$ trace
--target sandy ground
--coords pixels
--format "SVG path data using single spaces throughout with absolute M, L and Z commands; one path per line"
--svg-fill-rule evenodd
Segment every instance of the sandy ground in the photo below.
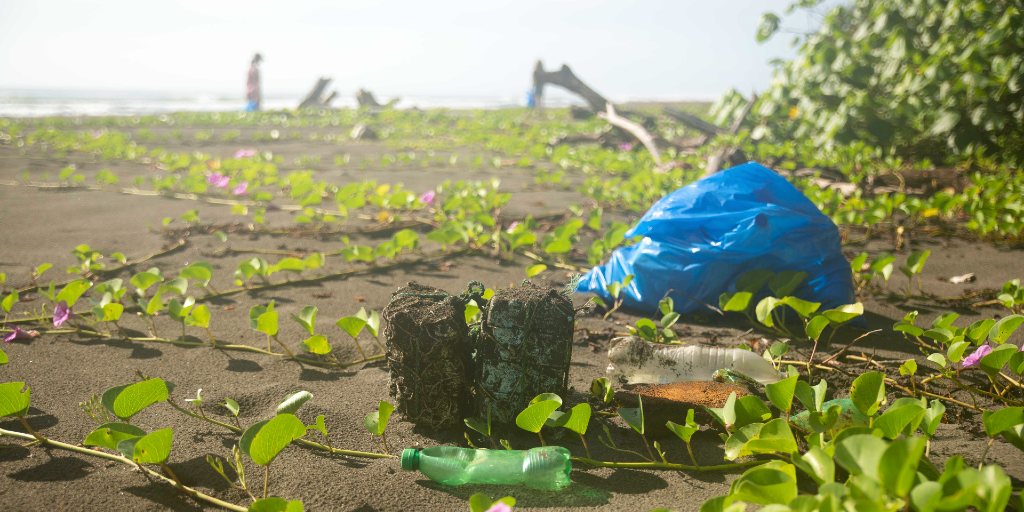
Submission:
M 48 437 L 76 444 L 98 425 L 77 406 L 93 394 L 134 380 L 135 370 L 176 383 L 178 403 L 201 387 L 208 405 L 231 397 L 241 405 L 243 426 L 269 418 L 280 399 L 301 388 L 315 395 L 297 414 L 308 424 L 324 413 L 333 446 L 365 451 L 376 451 L 362 425 L 362 417 L 387 397 L 387 365 L 378 361 L 333 371 L 259 354 L 69 335 L 52 335 L 3 345 L 11 363 L 0 368 L 0 382 L 27 381 L 32 387 L 31 425 Z M 289 446 L 272 466 L 271 494 L 301 501 L 312 511 L 466 510 L 468 496 L 481 491 L 495 498 L 512 494 L 520 507 L 559 510 L 696 510 L 704 500 L 725 493 L 736 474 L 575 468 L 569 489 L 555 493 L 500 486 L 443 487 L 414 472 L 402 471 L 397 459 L 361 460 Z M 133 261 L 175 243 L 148 226 L 197 208 L 205 224 L 237 221 L 227 207 L 191 201 L 81 190 L 61 190 L 0 186 L 0 269 L 15 286 L 29 282 L 28 269 L 46 261 L 56 265 L 44 278 L 61 278 L 62 269 L 75 263 L 71 250 L 84 242 L 105 254 L 120 251 Z M 458 293 L 473 279 L 495 287 L 521 282 L 528 259 L 510 263 L 483 254 L 450 258 L 320 282 L 235 295 L 213 302 L 212 333 L 221 342 L 262 346 L 266 338 L 247 327 L 249 307 L 275 299 L 281 314 L 281 340 L 295 350 L 306 335 L 287 315 L 307 305 L 318 306 L 318 333 L 328 335 L 340 360 L 355 360 L 359 353 L 333 321 L 365 307 L 381 311 L 397 288 L 412 280 Z M 214 510 L 165 484 L 151 484 L 133 468 L 58 450 L 19 447 L 6 439 L 0 449 L 0 501 L 6 511 L 91 510 Z M 209 143 L 201 150 L 226 157 L 239 147 L 269 148 L 289 162 L 301 154 L 321 154 L 318 177 L 338 183 L 371 178 L 421 192 L 446 179 L 502 179 L 502 188 L 515 193 L 506 217 L 562 211 L 567 203 L 588 203 L 577 191 L 535 187 L 531 169 L 478 170 L 409 166 L 367 170 L 333 165 L 334 154 L 374 155 L 395 150 L 372 144 L 326 144 L 304 140 L 267 143 Z M 1021 250 L 955 239 L 910 240 L 910 248 L 929 248 L 933 253 L 924 271 L 925 291 L 946 297 L 995 287 L 1024 273 Z M 163 403 L 142 411 L 133 422 L 148 431 L 172 426 L 176 434 L 170 465 L 186 484 L 235 503 L 247 503 L 244 494 L 229 487 L 205 461 L 206 455 L 228 456 L 238 437 L 213 425 L 184 416 Z M 183 248 L 114 276 L 125 279 L 153 265 L 172 275 L 192 261 L 208 261 L 215 267 L 214 287 L 228 289 L 235 264 L 253 255 L 224 249 L 268 249 L 304 252 L 338 250 L 341 241 L 232 234 L 226 244 L 209 235 L 187 235 Z M 105 167 L 116 171 L 124 182 L 152 171 L 137 163 L 89 162 L 82 154 L 56 160 L 0 147 L 0 179 L 17 179 L 26 171 L 36 180 L 73 162 L 89 177 Z M 953 406 L 931 447 L 937 463 L 956 453 L 976 465 L 986 442 L 977 417 Z M 568 404 L 587 400 L 590 381 L 605 374 L 609 336 L 578 333 L 575 341 Z M 684 340 L 731 345 L 761 338 L 741 322 L 704 315 L 687 316 L 677 327 Z M 921 326 L 949 308 L 930 301 L 864 296 L 870 329 L 889 328 L 909 310 L 919 310 Z M 393 417 L 387 433 L 392 452 L 415 445 L 465 444 L 462 431 L 429 432 Z M 892 331 L 868 337 L 849 352 L 884 359 L 923 358 L 916 348 Z M 998 441 L 987 459 L 1001 464 L 1019 488 L 1024 477 L 1024 456 Z M 707 430 L 695 436 L 694 449 L 702 465 L 723 461 L 717 433 Z M 594 419 L 586 439 L 597 460 L 632 460 L 603 447 L 596 437 L 601 430 Z M 607 421 L 618 444 L 641 451 L 643 446 L 619 419 Z M 621 331 L 625 328 L 591 313 L 578 324 L 595 332 Z M 1002 308 L 952 309 L 970 321 L 1005 314 Z M 677 440 L 661 440 L 671 462 L 687 462 L 685 446 Z M 579 440 L 552 432 L 550 440 L 583 455 Z M 559 287 L 569 279 L 565 271 L 547 271 L 539 281 Z M 163 316 L 157 320 L 158 334 L 172 338 L 181 328 Z M 956 286 L 938 279 L 971 272 L 979 276 L 976 282 Z M 18 313 L 42 306 L 43 298 L 31 293 L 16 309 Z M 893 242 L 880 240 L 863 247 L 870 252 L 893 251 Z M 533 447 L 533 436 L 512 435 L 513 448 Z M 127 330 L 144 332 L 143 321 L 133 317 L 122 322 Z M 829 377 L 832 389 L 844 394 L 850 382 Z M 254 488 L 263 474 L 251 463 L 246 468 Z M 626 310 L 612 319 L 629 324 L 640 317 Z M 270 217 L 275 225 L 288 226 L 288 214 L 279 212 Z M 906 280 L 896 272 L 891 288 L 903 292 Z M 861 333 L 853 331 L 836 336 L 837 347 Z M 359 342 L 374 354 L 378 349 L 364 332 Z M 207 406 L 208 413 L 228 422 L 223 408 Z M 336 258 L 317 274 L 342 270 Z M 188 328 L 188 339 L 206 339 L 201 329 Z M 22 430 L 20 423 L 6 418 L 0 428 Z M 166 144 L 170 150 L 196 150 L 196 146 Z M 850 257 L 863 248 L 846 247 Z M 353 235 L 353 243 L 373 236 Z M 805 357 L 810 347 L 797 346 Z

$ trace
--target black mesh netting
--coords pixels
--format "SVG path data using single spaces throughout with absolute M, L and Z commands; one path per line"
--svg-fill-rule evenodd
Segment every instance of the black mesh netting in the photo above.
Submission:
M 574 328 L 575 311 L 571 301 L 558 291 L 524 282 L 522 286 L 499 290 L 490 300 L 483 313 L 479 336 L 476 345 L 476 368 L 475 399 L 478 411 L 487 410 L 488 403 L 499 422 L 511 423 L 536 395 L 549 392 L 565 396 L 567 386 Z
M 382 331 L 386 344 L 390 378 L 389 390 L 391 396 L 397 398 L 397 410 L 413 423 L 435 429 L 460 425 L 469 412 L 470 398 L 470 349 L 465 313 L 466 299 L 451 295 L 441 289 L 410 283 L 393 294 L 392 300 L 382 313 Z

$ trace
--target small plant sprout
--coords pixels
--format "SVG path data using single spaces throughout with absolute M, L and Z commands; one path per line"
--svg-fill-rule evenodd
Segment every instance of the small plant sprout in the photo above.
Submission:
M 374 309 L 367 313 L 364 307 L 359 309 L 355 316 L 366 321 L 366 330 L 372 335 L 382 354 L 386 353 L 386 351 L 381 343 L 379 339 L 379 335 L 380 319 L 379 315 Z
M 236 473 L 238 484 L 236 484 L 234 479 L 228 477 L 224 470 L 224 459 L 211 455 L 206 455 L 206 460 L 215 471 L 219 474 L 234 488 L 246 492 L 255 503 L 258 499 L 251 493 L 247 487 L 243 462 L 242 461 L 242 453 L 237 444 L 232 447 L 233 461 L 228 460 L 228 466 Z
M 182 324 L 182 333 L 181 340 L 185 341 L 185 327 L 195 302 L 194 298 L 190 296 L 184 299 L 184 302 L 179 302 L 177 298 L 172 298 L 167 305 L 167 311 L 169 316 L 174 320 Z
M 389 454 L 388 447 L 386 441 L 386 434 L 385 434 L 387 423 L 395 407 L 387 401 L 380 401 L 378 405 L 378 410 L 368 413 L 363 420 L 364 426 L 370 434 L 372 440 L 374 435 L 381 436 L 384 454 Z M 324 429 L 324 434 L 326 438 L 326 429 Z
M 529 406 L 517 415 L 515 422 L 517 426 L 526 431 L 536 433 L 542 445 L 547 446 L 541 434 L 541 429 L 545 426 L 552 415 L 562 404 L 561 398 L 556 395 L 548 393 L 539 395 L 535 397 Z
M 5 316 L 4 323 L 6 323 L 9 317 L 9 315 L 13 307 L 19 300 L 19 295 L 17 290 L 12 290 L 12 292 L 5 297 L 0 302 L 0 306 L 4 310 Z
M 276 341 L 292 359 L 295 355 L 277 338 L 278 328 L 278 312 L 274 310 L 274 301 L 271 301 L 267 306 L 259 305 L 253 306 L 250 310 L 250 325 L 253 329 L 267 334 L 268 349 L 268 353 L 272 353 L 272 341 Z
M 700 467 L 692 451 L 691 442 L 692 435 L 700 430 L 699 426 L 694 422 L 694 410 L 690 409 L 687 413 L 685 424 L 680 425 L 670 421 L 666 422 L 666 427 L 683 441 L 686 445 L 690 458 L 694 465 L 699 471 Z
M 618 408 L 617 413 L 632 429 L 640 435 L 644 442 L 651 460 L 653 462 L 655 458 L 650 445 L 645 436 L 645 425 L 642 401 L 642 396 L 638 395 L 638 408 Z
M 87 402 L 79 402 L 80 409 L 86 414 L 102 425 L 113 421 L 112 413 L 107 408 L 103 406 L 98 395 L 94 394 Z
M 240 407 L 238 403 L 234 400 L 230 398 L 225 398 L 224 402 L 221 403 L 222 406 L 228 410 L 232 417 L 237 427 L 241 430 L 241 425 L 239 424 L 238 417 L 240 411 Z
M 197 391 L 196 398 L 188 398 L 184 400 L 190 403 L 196 407 L 200 415 L 204 418 L 206 417 L 205 413 L 203 409 L 203 405 L 204 401 L 201 396 L 202 388 L 199 388 Z
M 196 281 L 210 292 L 216 293 L 216 290 L 210 285 L 213 275 L 213 270 L 212 265 L 206 262 L 197 262 L 189 265 L 179 273 L 179 277 L 183 279 Z
M 30 275 L 33 285 L 37 285 L 37 281 L 41 275 L 49 269 L 53 267 L 53 265 L 49 263 L 43 263 L 31 271 Z
M 464 422 L 468 428 L 484 436 L 486 436 L 490 444 L 493 449 L 499 449 L 492 436 L 492 425 L 491 404 L 488 400 L 487 405 L 486 422 L 480 420 L 476 418 L 468 418 L 464 419 Z M 466 435 L 467 441 L 471 442 L 467 433 Z
M 326 427 L 324 415 L 318 415 L 315 420 L 315 424 L 306 426 L 307 430 L 315 430 L 320 432 L 323 436 L 325 441 L 325 445 L 334 450 L 330 443 L 329 437 L 329 433 Z
M 213 347 L 217 349 L 217 343 L 209 328 L 211 316 L 208 306 L 204 304 L 193 306 L 186 319 L 186 323 L 191 326 L 202 327 L 206 332 L 210 340 Z
M 628 287 L 634 276 L 635 275 L 629 274 L 623 278 L 622 282 L 615 282 L 610 284 L 605 287 L 606 291 L 612 296 L 614 302 L 612 307 L 607 311 L 603 317 L 605 320 L 622 305 L 624 297 L 622 294 L 624 290 Z M 603 302 L 598 299 L 593 301 L 603 306 Z
M 924 294 L 921 276 L 925 262 L 930 255 L 930 251 L 913 251 L 908 257 L 905 265 L 898 268 L 908 279 L 907 297 L 911 296 L 911 288 L 914 274 L 916 274 L 918 278 L 919 293 Z
M 336 323 L 339 327 L 351 336 L 361 356 L 363 361 L 367 360 L 366 355 L 359 343 L 357 338 L 359 334 L 367 324 L 367 319 L 361 318 L 357 316 L 349 316 L 339 319 Z
M 592 458 L 585 437 L 592 411 L 591 406 L 586 403 L 582 403 L 573 407 L 569 412 L 562 414 L 555 419 L 555 426 L 566 428 L 578 434 L 583 445 L 588 458 Z
M 614 392 L 610 380 L 604 376 L 593 380 L 590 389 L 590 394 L 603 404 L 611 404 L 614 397 Z

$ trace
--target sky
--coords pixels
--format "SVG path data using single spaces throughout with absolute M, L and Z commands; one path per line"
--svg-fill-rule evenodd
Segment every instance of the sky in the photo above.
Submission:
M 790 35 L 780 35 L 761 45 L 754 38 L 761 15 L 768 10 L 782 14 L 790 0 L 691 0 L 628 2 L 617 0 L 439 0 L 425 1 L 349 0 L 286 2 L 240 1 L 0 0 L 0 89 L 191 92 L 243 95 L 247 67 L 255 51 L 266 59 L 261 67 L 264 96 L 305 93 L 320 76 L 333 78 L 332 87 L 346 95 L 364 87 L 379 96 L 418 95 L 466 97 L 522 96 L 529 87 L 533 65 L 539 58 L 550 71 L 567 63 L 585 83 L 612 100 L 673 99 L 714 99 L 728 89 L 765 90 L 771 75 L 770 59 L 794 56 Z M 803 30 L 813 21 L 799 13 L 783 23 Z

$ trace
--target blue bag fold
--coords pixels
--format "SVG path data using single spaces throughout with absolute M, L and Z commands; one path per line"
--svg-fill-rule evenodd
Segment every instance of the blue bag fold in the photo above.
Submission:
M 612 298 L 605 288 L 608 284 L 622 281 L 629 273 L 635 276 L 623 292 L 623 305 L 645 312 L 656 311 L 661 300 L 671 289 L 681 293 L 672 293 L 676 312 L 685 313 L 704 308 L 698 301 L 717 306 L 720 294 L 735 291 L 736 278 L 749 270 L 767 269 L 777 273 L 788 270 L 808 272 L 808 277 L 791 295 L 821 304 L 819 311 L 855 302 L 851 267 L 841 251 L 841 241 L 838 229 L 811 201 L 784 178 L 757 163 L 751 162 L 715 174 L 678 189 L 656 202 L 625 237 L 644 236 L 640 243 L 615 250 L 607 263 L 592 269 L 582 277 L 576 290 L 581 293 L 592 292 L 610 302 Z

